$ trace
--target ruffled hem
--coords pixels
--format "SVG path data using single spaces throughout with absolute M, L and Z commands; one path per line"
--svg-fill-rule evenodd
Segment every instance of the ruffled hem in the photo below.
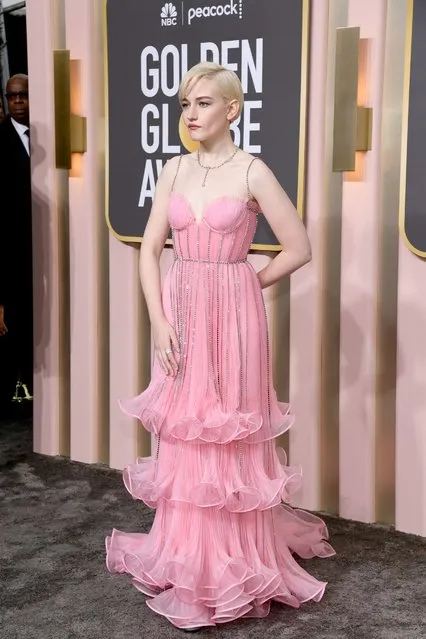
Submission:
M 217 405 L 211 408 L 206 416 L 202 419 L 194 415 L 187 415 L 173 419 L 173 414 L 168 411 L 167 416 L 153 409 L 149 404 L 149 398 L 144 399 L 144 394 L 132 399 L 119 400 L 119 405 L 122 411 L 129 416 L 140 420 L 147 431 L 157 436 L 161 435 L 164 438 L 170 437 L 182 441 L 192 442 L 197 441 L 205 443 L 226 444 L 235 441 L 244 441 L 248 443 L 259 443 L 274 439 L 283 434 L 291 428 L 294 422 L 294 416 L 290 411 L 290 404 L 281 402 L 275 402 L 274 419 L 267 425 L 262 415 L 257 412 L 247 412 L 235 411 L 227 413 L 220 409 Z
M 107 567 L 110 572 L 129 573 L 136 588 L 152 599 L 146 602 L 151 609 L 167 618 L 171 623 L 180 628 L 217 625 L 243 617 L 264 617 L 268 615 L 272 599 L 296 608 L 308 600 L 320 601 L 327 583 L 318 581 L 297 564 L 291 552 L 307 558 L 315 556 L 328 557 L 335 553 L 327 541 L 328 533 L 324 522 L 316 516 L 284 506 L 279 506 L 266 513 L 253 512 L 246 515 L 247 520 L 237 520 L 235 513 L 218 513 L 209 522 L 200 520 L 200 512 L 190 507 L 186 510 L 191 532 L 170 544 L 158 544 L 158 532 L 153 529 L 150 534 L 129 534 L 116 530 L 106 539 Z M 232 541 L 219 534 L 222 526 L 234 535 Z M 172 529 L 167 534 L 173 536 L 174 520 L 167 520 Z
M 288 500 L 299 488 L 302 482 L 302 470 L 300 466 L 287 466 L 287 458 L 284 449 L 273 449 L 276 455 L 275 478 L 268 477 L 262 468 L 245 455 L 244 462 L 249 480 L 243 481 L 236 467 L 232 478 L 230 473 L 225 481 L 219 482 L 215 479 L 221 476 L 219 470 L 211 466 L 208 473 L 195 465 L 191 472 L 191 484 L 188 483 L 186 474 L 187 468 L 178 454 L 179 463 L 175 464 L 173 456 L 168 456 L 167 473 L 162 477 L 158 461 L 150 457 L 138 458 L 135 464 L 127 466 L 123 472 L 123 480 L 127 490 L 133 498 L 142 501 L 151 508 L 156 508 L 160 500 L 188 503 L 201 508 L 224 508 L 231 512 L 247 512 L 253 510 L 265 510 Z M 232 462 L 230 458 L 228 469 Z M 213 457 L 215 451 L 211 451 Z M 238 451 L 236 453 L 238 462 Z

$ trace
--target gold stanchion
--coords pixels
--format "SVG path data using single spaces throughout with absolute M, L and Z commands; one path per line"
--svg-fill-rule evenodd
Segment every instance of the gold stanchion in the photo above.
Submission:
M 27 386 L 18 379 L 15 389 L 15 393 L 12 399 L 12 402 L 19 403 L 26 401 L 33 401 L 33 396 L 29 392 Z

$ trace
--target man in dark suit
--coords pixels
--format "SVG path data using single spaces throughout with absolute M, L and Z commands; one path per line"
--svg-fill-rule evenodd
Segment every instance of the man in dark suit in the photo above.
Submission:
M 33 359 L 32 315 L 32 246 L 29 114 L 28 79 L 26 75 L 20 74 L 10 78 L 7 84 L 6 93 L 9 115 L 0 125 L 0 409 L 7 407 L 11 400 L 18 379 L 25 384 L 32 395 Z

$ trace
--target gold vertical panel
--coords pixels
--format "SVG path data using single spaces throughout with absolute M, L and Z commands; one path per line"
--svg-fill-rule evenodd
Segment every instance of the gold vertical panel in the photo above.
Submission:
M 146 388 L 150 382 L 152 369 L 152 358 L 151 327 L 147 305 L 142 290 L 140 283 L 139 270 L 139 258 L 137 261 L 137 271 L 135 279 L 137 283 L 138 307 L 138 339 L 139 361 L 139 374 L 138 385 L 141 390 Z M 151 453 L 151 434 L 144 428 L 140 427 L 138 430 L 138 438 L 137 447 L 140 456 L 149 456 Z M 140 244 L 134 244 L 134 250 L 139 252 Z M 166 248 L 166 251 L 172 249 Z
M 274 285 L 272 304 L 272 325 L 271 338 L 272 370 L 274 384 L 278 397 L 286 401 L 289 397 L 290 359 L 290 279 L 287 278 Z M 277 444 L 285 449 L 289 458 L 291 454 L 289 433 L 288 431 L 278 438 Z
M 56 168 L 71 169 L 71 146 L 70 125 L 71 105 L 70 82 L 70 53 L 66 50 L 57 50 L 53 52 L 54 60 L 54 86 L 55 108 L 55 141 L 56 163 Z
M 339 440 L 340 420 L 339 416 L 340 366 L 340 300 L 341 256 L 342 204 L 343 187 L 341 174 L 331 175 L 327 200 L 328 207 L 327 214 L 328 218 L 324 228 L 323 251 L 323 260 L 321 318 L 321 350 L 320 359 L 321 372 L 320 444 L 321 509 L 331 513 L 339 514 Z
M 398 277 L 398 262 L 399 240 L 398 226 L 401 161 L 401 152 L 403 148 L 403 118 L 408 96 L 403 90 L 405 66 L 410 53 L 411 2 L 406 3 L 399 0 L 388 0 L 383 87 L 383 106 L 381 135 L 380 190 L 379 263 L 377 308 L 377 354 L 376 403 L 376 483 L 375 487 L 376 509 L 376 521 L 388 524 L 395 524 L 395 476 L 396 472 L 395 457 L 396 413 Z M 408 33 L 401 27 L 407 21 Z
M 55 215 L 57 220 L 57 226 L 59 301 L 59 376 L 60 380 L 59 387 L 59 435 L 60 439 L 59 450 L 61 455 L 69 456 L 71 435 L 70 428 L 70 274 L 69 221 L 69 181 L 68 170 L 56 170 L 55 183 L 57 198 Z M 53 49 L 61 51 L 60 55 L 65 54 L 66 40 L 65 9 L 65 0 L 54 0 L 51 6 L 54 37 Z M 54 66 L 54 80 L 56 79 L 54 54 L 53 62 Z M 57 85 L 55 81 L 55 93 Z
M 335 81 L 337 58 L 337 36 L 340 28 L 347 24 L 348 16 L 348 0 L 330 0 L 328 35 L 326 104 L 324 175 L 325 187 L 325 195 L 323 204 L 324 216 L 322 232 L 321 263 L 322 276 L 321 280 L 320 301 L 321 350 L 319 355 L 320 377 L 320 415 L 319 434 L 320 448 L 319 452 L 321 508 L 331 513 L 339 513 L 339 391 L 340 369 L 340 293 L 343 173 L 333 171 L 333 138 L 335 111 Z
M 86 127 L 86 118 L 75 114 L 71 114 L 70 121 L 70 145 L 72 154 L 82 154 L 86 152 L 87 148 L 87 143 L 86 136 L 87 138 Z
M 358 70 L 360 31 L 359 27 L 337 28 L 336 39 L 335 61 L 334 114 L 333 151 L 333 171 L 350 171 L 355 169 L 355 157 L 357 137 L 357 106 L 358 84 Z
M 372 146 L 372 109 L 368 107 L 363 107 L 359 106 L 357 109 L 357 123 L 356 146 L 356 151 L 366 151 L 371 150 Z
M 103 93 L 105 85 L 104 68 L 105 43 L 103 28 L 103 5 L 97 1 L 91 4 L 91 17 L 95 26 L 92 47 L 95 52 L 96 69 L 91 79 L 95 82 L 90 87 L 100 96 L 96 105 L 96 118 L 92 113 L 93 122 L 92 126 L 96 128 L 96 183 L 98 202 L 99 203 L 96 215 L 97 223 L 97 232 L 99 240 L 97 299 L 99 321 L 102 326 L 99 337 L 98 368 L 99 388 L 102 394 L 102 400 L 99 404 L 100 408 L 100 421 L 101 427 L 98 434 L 98 441 L 99 459 L 108 463 L 110 458 L 110 319 L 109 311 L 110 303 L 110 285 L 108 273 L 110 272 L 109 255 L 109 235 L 104 223 L 103 216 L 105 205 L 104 187 L 105 171 L 104 127 L 105 115 L 105 97 Z M 81 63 L 73 60 L 70 67 L 79 76 L 75 78 L 78 83 L 78 99 L 81 100 L 82 78 Z M 72 109 L 79 113 L 83 112 L 82 103 L 71 103 Z M 84 143 L 83 148 L 87 146 L 87 132 L 84 130 Z M 86 121 L 84 117 L 84 127 L 86 130 Z

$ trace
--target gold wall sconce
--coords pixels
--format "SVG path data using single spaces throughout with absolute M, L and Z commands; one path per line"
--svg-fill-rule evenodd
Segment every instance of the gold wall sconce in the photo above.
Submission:
M 86 118 L 77 114 L 81 109 L 81 96 L 80 92 L 81 82 L 81 68 L 80 61 L 70 59 L 70 52 L 66 50 L 54 50 L 54 84 L 55 106 L 55 136 L 56 168 L 71 170 L 71 175 L 79 175 L 78 165 L 82 154 L 86 153 L 87 147 Z
M 365 93 L 360 86 L 360 81 L 365 81 L 365 76 L 360 76 L 359 60 L 360 56 L 360 27 L 345 27 L 336 29 L 336 47 L 333 142 L 333 172 L 356 171 L 356 161 L 357 153 L 372 150 L 372 109 L 358 104 L 361 93 Z

